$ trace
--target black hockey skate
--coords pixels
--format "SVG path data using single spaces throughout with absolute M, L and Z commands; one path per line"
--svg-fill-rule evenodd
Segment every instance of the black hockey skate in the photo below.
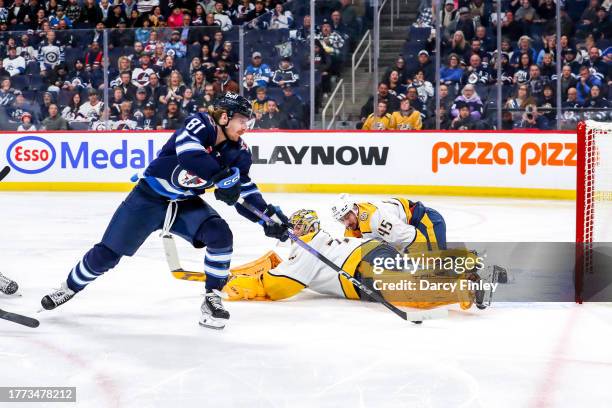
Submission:
M 19 287 L 17 283 L 9 278 L 5 276 L 0 273 L 0 292 L 1 292 L 7 295 L 12 295 L 16 293 Z
M 64 282 L 59 289 L 56 289 L 51 293 L 47 295 L 42 298 L 41 303 L 42 307 L 46 310 L 52 310 L 61 305 L 72 299 L 76 293 L 67 287 L 66 283 Z
M 221 297 L 218 291 L 206 292 L 201 308 L 202 316 L 199 322 L 200 326 L 219 330 L 224 328 L 230 317 L 230 315 L 228 311 L 224 309 Z

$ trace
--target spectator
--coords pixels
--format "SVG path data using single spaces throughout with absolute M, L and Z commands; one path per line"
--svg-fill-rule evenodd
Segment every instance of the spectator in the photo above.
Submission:
M 469 113 L 471 117 L 475 120 L 480 120 L 483 112 L 483 104 L 478 94 L 475 90 L 473 84 L 467 84 L 463 89 L 461 94 L 455 99 L 455 103 L 451 109 L 451 115 L 456 118 L 459 114 L 459 106 L 466 105 L 469 109 Z
M 530 89 L 530 93 L 535 99 L 540 98 L 543 94 L 544 86 L 550 82 L 545 78 L 541 77 L 540 70 L 538 66 L 534 64 L 530 68 L 529 79 L 527 83 Z
M 48 20 L 51 27 L 56 29 L 63 20 L 68 28 L 72 28 L 74 22 L 64 14 L 64 9 L 62 5 L 58 5 L 55 15 L 51 15 Z M 41 21 L 41 15 L 38 16 L 38 21 Z
M 112 6 L 109 0 L 100 0 L 98 6 L 100 10 L 102 17 L 101 22 L 107 21 L 110 12 L 111 14 L 112 12 Z
M 151 57 L 149 53 L 143 52 L 139 59 L 140 64 L 132 72 L 132 77 L 131 81 L 134 86 L 147 86 L 149 83 L 149 79 L 150 75 L 156 72 L 151 63 Z
M 79 111 L 81 104 L 81 98 L 79 93 L 75 93 L 72 97 L 69 104 L 63 108 L 61 115 L 66 121 L 74 121 L 79 120 L 80 116 Z
M 78 21 L 79 18 L 81 14 L 81 7 L 78 3 L 77 0 L 68 0 L 65 12 L 66 12 L 66 16 L 72 21 L 74 22 Z
M 206 109 L 213 104 L 216 98 L 216 95 L 215 90 L 213 84 L 209 83 L 205 85 L 205 91 L 201 104 L 204 109 Z
M 136 6 L 138 11 L 143 14 L 150 13 L 154 7 L 159 6 L 160 2 L 159 0 L 138 0 Z
M 609 10 L 602 6 L 600 6 L 597 10 L 596 18 L 589 27 L 586 27 L 586 32 L 591 32 L 596 40 L 602 39 L 609 39 L 612 35 L 612 23 L 609 17 Z
M 535 99 L 531 98 L 529 94 L 529 87 L 526 83 L 518 86 L 515 96 L 509 99 L 506 103 L 505 108 L 509 110 L 512 114 L 514 121 L 518 123 L 521 118 L 522 112 L 526 107 L 528 105 L 534 104 L 536 103 Z
M 596 86 L 601 88 L 602 82 L 595 76 L 591 75 L 589 68 L 583 65 L 580 69 L 580 75 L 576 86 L 577 92 L 577 96 L 579 103 L 584 104 L 586 100 L 590 95 L 590 91 L 591 87 Z
M 252 102 L 256 97 L 257 85 L 255 82 L 254 75 L 252 74 L 247 74 L 244 76 L 243 85 L 243 91 L 244 95 L 248 100 Z
M 25 59 L 26 64 L 35 63 L 37 60 L 37 51 L 30 43 L 30 38 L 27 34 L 23 34 L 20 38 L 21 42 L 17 47 L 17 54 L 21 56 Z
M 217 68 L 218 79 L 215 83 L 216 89 L 216 93 L 224 93 L 228 91 L 235 93 L 239 93 L 239 84 L 235 81 L 230 78 L 228 73 L 226 69 L 222 68 Z
M 540 0 L 540 3 L 537 9 L 537 13 L 543 21 L 551 21 L 555 20 L 556 16 L 556 5 L 554 0 Z
M 423 70 L 418 70 L 415 75 L 414 79 L 412 81 L 412 87 L 417 89 L 418 96 L 424 106 L 430 98 L 434 96 L 434 89 L 432 83 L 426 80 Z
M 459 30 L 453 33 L 451 41 L 444 47 L 448 49 L 449 54 L 453 53 L 457 55 L 461 58 L 465 58 L 465 56 L 470 50 L 467 43 L 463 32 Z M 447 48 L 450 47 L 450 49 Z
M 183 97 L 179 105 L 179 108 L 181 112 L 185 117 L 189 116 L 198 112 L 198 105 L 193 98 L 193 90 L 189 88 L 186 88 L 183 94 Z
M 455 104 L 453 111 L 458 112 L 455 118 L 451 124 L 451 129 L 456 130 L 472 130 L 477 128 L 477 121 L 472 114 L 470 106 L 464 102 L 460 101 Z
M 580 62 L 576 58 L 576 50 L 570 47 L 563 49 L 562 54 L 563 59 L 562 61 L 564 65 L 569 65 L 571 71 L 574 75 L 578 75 L 581 66 Z
M 399 79 L 400 77 L 396 70 L 391 71 L 387 81 L 384 81 L 387 85 L 389 89 L 389 93 L 394 96 L 401 100 L 405 98 L 407 90 L 407 86 L 402 84 Z
M 606 98 L 601 95 L 601 88 L 597 85 L 593 85 L 590 89 L 590 94 L 586 99 L 584 105 L 585 108 L 594 109 L 610 109 L 610 102 Z
M 294 93 L 292 85 L 288 84 L 282 85 L 283 92 L 283 96 L 280 102 L 279 108 L 285 115 L 289 129 L 300 129 L 304 128 L 304 103 L 301 98 Z
M 192 75 L 191 87 L 194 93 L 194 99 L 198 100 L 202 99 L 205 92 L 205 88 L 206 82 L 204 74 L 202 70 L 195 70 Z
M 41 75 L 46 75 L 45 71 L 50 71 L 59 64 L 64 62 L 64 47 L 56 39 L 56 35 L 54 31 L 50 30 L 46 33 L 46 39 L 41 42 L 38 51 L 38 61 L 40 65 Z
M 386 108 L 391 112 L 395 111 L 399 109 L 399 99 L 395 96 L 390 94 L 388 86 L 384 82 L 380 82 L 378 86 L 378 101 L 382 101 L 386 102 Z M 373 112 L 373 96 L 370 96 L 366 103 L 362 106 L 361 111 L 361 123 L 365 122 L 366 118 Z M 415 93 L 416 95 L 416 89 L 414 89 Z
M 215 9 L 213 13 L 214 19 L 216 23 L 220 26 L 222 31 L 227 31 L 231 30 L 233 26 L 232 22 L 230 18 L 223 9 L 223 2 L 217 1 L 215 4 Z
M 538 64 L 541 72 L 541 76 L 549 81 L 551 81 L 556 74 L 556 64 L 554 63 L 553 54 L 548 53 L 544 55 L 541 64 Z
M 494 50 L 496 42 L 491 38 L 487 34 L 486 28 L 482 25 L 477 27 L 475 37 L 474 39 L 476 39 L 480 41 L 481 48 L 484 52 L 489 53 Z
M 10 47 L 8 50 L 8 55 L 3 61 L 3 67 L 9 72 L 10 76 L 20 75 L 24 73 L 26 68 L 26 64 L 25 59 L 21 56 L 17 55 L 17 49 L 14 47 Z
M 183 20 L 184 14 L 181 8 L 177 7 L 173 7 L 171 15 L 168 17 L 167 21 L 168 27 L 173 28 L 177 28 L 182 26 L 183 24 Z
M 95 0 L 85 0 L 84 5 L 81 11 L 78 21 L 88 27 L 94 28 L 99 22 L 102 22 L 103 18 L 102 11 L 98 5 Z M 132 0 L 124 0 L 127 2 Z
M 284 6 L 280 3 L 277 3 L 271 15 L 270 20 L 270 29 L 286 29 L 290 28 L 293 24 L 293 17 L 291 12 L 287 10 L 284 10 Z
M 262 57 L 261 53 L 256 51 L 252 55 L 252 64 L 247 66 L 244 74 L 253 74 L 256 83 L 258 87 L 266 87 L 268 84 L 272 75 L 272 73 L 268 65 L 262 62 Z
M 278 86 L 281 87 L 286 84 L 289 84 L 295 86 L 299 78 L 299 76 L 292 64 L 290 57 L 283 57 L 279 64 L 279 68 L 275 72 L 272 77 L 272 82 Z
M 519 63 L 519 59 L 523 54 L 527 53 L 529 57 L 530 61 L 530 66 L 536 58 L 536 54 L 535 49 L 531 47 L 531 38 L 525 35 L 518 39 L 517 50 L 512 54 L 511 58 L 510 63 L 516 67 Z
M 524 84 L 528 82 L 529 78 L 530 67 L 534 64 L 533 63 L 528 53 L 524 53 L 520 55 L 519 62 L 516 68 L 514 75 L 514 84 Z
M 181 32 L 177 30 L 172 31 L 172 32 L 170 41 L 165 44 L 164 51 L 167 55 L 173 56 L 175 58 L 182 58 L 186 56 L 186 45 L 180 41 Z
M 136 91 L 136 95 L 135 99 L 132 103 L 131 107 L 133 119 L 137 120 L 144 115 L 144 108 L 148 102 L 148 98 L 147 91 L 145 87 L 138 87 Z
M 162 120 L 161 128 L 168 130 L 175 130 L 181 128 L 184 124 L 185 119 L 184 115 L 180 112 L 177 100 L 173 99 L 169 99 L 167 105 L 167 111 Z
M 21 122 L 19 126 L 17 127 L 17 131 L 26 131 L 30 132 L 35 131 L 37 130 L 35 125 L 32 122 L 32 117 L 31 113 L 27 112 L 24 112 L 21 116 Z
M 450 30 L 450 26 L 456 21 L 458 15 L 458 11 L 455 7 L 454 0 L 446 0 L 444 3 L 444 8 L 442 9 L 441 20 L 443 29 L 446 31 Z
M 102 116 L 104 109 L 104 103 L 99 100 L 98 91 L 94 89 L 90 89 L 88 92 L 88 102 L 83 103 L 80 107 L 78 111 L 78 117 L 74 120 L 78 120 L 81 118 L 86 121 L 95 121 L 99 120 Z
M 451 128 L 451 121 L 448 112 L 447 108 L 443 105 L 441 105 L 437 115 L 440 117 L 440 130 L 447 130 Z M 436 115 L 431 116 L 424 121 L 423 126 L 424 129 L 436 129 Z
M 57 104 L 53 103 L 48 106 L 48 116 L 42 121 L 42 125 L 41 130 L 49 130 L 53 131 L 62 130 L 68 130 L 68 122 L 59 114 L 59 110 Z
M 136 129 L 141 130 L 154 130 L 161 129 L 161 123 L 158 118 L 155 112 L 155 104 L 151 101 L 146 104 L 144 108 L 144 112 L 143 116 L 137 119 Z
M 183 81 L 182 76 L 179 71 L 174 70 L 168 77 L 166 86 L 162 95 L 159 100 L 163 104 L 167 104 L 169 100 L 174 100 L 177 104 L 181 101 L 185 88 L 186 88 Z M 167 128 L 164 126 L 165 130 Z
M 257 25 L 255 20 L 264 15 L 268 12 L 265 7 L 265 3 L 261 0 L 257 0 L 255 3 L 254 9 L 250 10 L 246 15 L 246 21 L 250 21 L 252 22 L 248 24 L 251 28 L 255 28 Z M 265 26 L 263 27 L 259 27 L 261 28 L 265 28 Z
M 513 130 L 514 128 L 514 122 L 513 118 L 512 113 L 506 110 L 502 110 L 502 124 L 501 129 L 504 130 Z
M 408 73 L 406 65 L 405 60 L 401 55 L 396 60 L 393 66 L 387 69 L 383 77 L 383 82 L 388 82 L 389 76 L 392 71 L 397 71 L 399 75 L 399 80 L 398 78 L 399 83 L 404 84 L 408 78 Z
M 522 24 L 515 20 L 515 16 L 512 11 L 508 11 L 505 15 L 505 19 L 502 23 L 502 36 L 512 41 L 517 41 L 523 35 L 524 31 Z M 493 16 L 497 16 L 494 13 Z
M 520 0 L 521 7 L 516 11 L 515 16 L 517 21 L 522 23 L 526 26 L 535 22 L 539 22 L 540 18 L 536 10 L 531 5 L 531 0 Z
M 550 129 L 549 123 L 545 117 L 539 113 L 537 107 L 534 105 L 528 105 L 524 114 L 523 115 L 523 120 L 520 122 L 519 127 L 525 129 L 531 129 L 546 130 Z
M 98 42 L 94 42 L 90 44 L 89 49 L 86 53 L 84 57 L 85 66 L 91 68 L 94 62 L 102 63 L 103 55 Z M 126 69 L 125 67 L 124 70 L 129 69 L 129 65 Z
M 601 57 L 601 51 L 596 47 L 591 47 L 589 50 L 589 57 L 587 61 L 583 61 L 583 65 L 588 67 L 591 70 L 595 72 L 594 75 L 603 77 L 604 79 L 608 74 L 608 66 Z
M 323 49 L 319 40 L 315 40 L 315 68 L 321 75 L 321 91 L 325 94 L 331 91 L 331 74 L 330 70 L 332 62 L 331 59 L 324 49 Z M 310 65 L 310 61 L 309 57 L 306 57 L 303 66 L 306 70 Z
M 176 70 L 175 63 L 175 58 L 171 55 L 166 55 L 163 59 L 163 63 L 161 67 L 157 66 L 159 75 L 161 80 L 163 81 L 168 80 L 167 79 L 172 72 Z
M 556 119 L 556 108 L 557 106 L 556 99 L 553 88 L 550 84 L 546 84 L 544 87 L 542 96 L 538 100 L 538 104 L 537 104 L 539 112 L 547 119 L 549 123 L 553 123 Z
M 252 1 L 248 0 L 242 0 L 240 5 L 238 5 L 237 10 L 237 14 L 236 18 L 237 22 L 241 23 L 247 21 L 248 21 L 248 14 L 255 9 L 255 5 L 250 2 Z
M 445 108 L 445 110 L 447 113 L 452 105 L 453 105 L 454 101 L 452 97 L 449 93 L 449 87 L 445 84 L 440 84 L 439 90 L 440 100 L 440 106 Z M 427 108 L 429 112 L 436 112 L 436 98 L 429 98 Z
M 253 111 L 257 118 L 261 118 L 262 114 L 268 111 L 268 103 L 270 100 L 267 95 L 266 88 L 264 87 L 259 87 L 256 92 L 256 98 L 252 103 L 252 107 Z
M 149 77 L 149 85 L 145 87 L 149 100 L 153 102 L 157 106 L 158 102 L 160 99 L 164 90 L 160 83 L 159 77 L 157 73 L 152 73 Z
M 10 77 L 10 75 L 8 71 L 3 67 L 3 60 L 0 59 L 0 78 L 3 78 Z
M 12 25 L 23 24 L 27 24 L 30 22 L 29 11 L 29 6 L 25 5 L 23 0 L 14 0 L 13 5 L 9 7 L 8 12 L 8 22 Z
M 54 103 L 53 96 L 54 95 L 50 92 L 44 92 L 43 94 L 42 101 L 40 104 L 40 108 L 35 112 L 40 113 L 39 118 L 43 119 L 47 117 L 49 113 L 49 106 Z
M 395 125 L 394 129 L 401 130 L 421 130 L 423 126 L 420 112 L 411 107 L 409 99 L 403 99 L 400 103 L 400 110 L 392 113 L 392 121 Z
M 435 82 L 435 66 L 429 57 L 429 53 L 425 50 L 421 50 L 418 54 L 416 64 L 412 65 L 408 67 L 408 78 L 413 78 L 419 70 L 424 71 L 425 79 L 430 82 Z
M 406 94 L 406 98 L 410 100 L 410 103 L 413 108 L 421 113 L 423 118 L 426 116 L 426 111 L 425 106 L 418 97 L 418 93 L 416 88 L 412 86 L 409 86 Z M 389 109 L 393 111 L 397 110 L 397 108 L 393 109 L 391 107 L 391 103 L 388 103 Z
M 363 125 L 362 130 L 386 130 L 395 129 L 395 124 L 393 118 L 391 114 L 387 113 L 387 104 L 384 100 L 380 100 L 378 103 L 376 115 L 373 113 L 369 115 Z
M 463 87 L 469 84 L 475 86 L 485 86 L 489 84 L 492 80 L 489 69 L 486 65 L 481 63 L 481 58 L 475 54 L 470 57 L 470 64 L 465 70 L 462 77 L 460 82 Z
M 336 32 L 347 38 L 351 39 L 352 44 L 356 38 L 357 34 L 356 33 L 355 28 L 350 28 L 343 23 L 342 19 L 342 15 L 340 11 L 336 10 L 331 15 L 331 27 L 333 32 Z M 353 48 L 351 45 L 351 49 Z
M 126 99 L 123 90 L 120 86 L 113 87 L 113 95 L 109 102 L 111 116 L 118 116 L 120 113 L 120 106 Z
M 132 116 L 131 103 L 130 101 L 125 101 L 120 104 L 119 110 L 119 114 L 111 116 L 110 121 L 110 125 L 111 129 L 116 130 L 135 130 L 137 127 L 137 123 Z
M 344 39 L 342 35 L 336 32 L 332 31 L 330 22 L 328 20 L 324 20 L 321 26 L 321 30 L 319 34 L 317 34 L 315 38 L 319 40 L 323 49 L 324 49 L 326 53 L 332 57 L 332 63 L 342 63 L 342 51 L 344 44 Z
M 285 117 L 283 113 L 279 111 L 278 106 L 275 100 L 270 99 L 267 104 L 268 108 L 266 112 L 259 112 L 255 121 L 254 128 L 257 129 L 287 129 L 288 127 Z
M 340 0 L 341 6 L 340 10 L 342 18 L 342 20 L 348 27 L 352 27 L 353 25 L 357 23 L 357 13 L 355 5 L 352 4 L 352 0 Z
M 456 86 L 460 82 L 463 75 L 464 69 L 460 65 L 460 59 L 458 55 L 454 53 L 451 53 L 448 58 L 448 62 L 447 66 L 441 68 L 440 73 L 440 80 L 445 84 L 449 86 Z
M 462 31 L 466 40 L 471 40 L 475 35 L 475 24 L 470 13 L 470 10 L 466 7 L 461 7 L 459 10 L 459 17 L 454 24 L 450 26 L 450 32 Z

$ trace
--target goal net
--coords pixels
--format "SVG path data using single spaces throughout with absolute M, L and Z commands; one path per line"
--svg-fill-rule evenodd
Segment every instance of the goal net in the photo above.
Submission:
M 584 276 L 593 273 L 594 265 L 593 255 L 598 243 L 605 242 L 612 242 L 612 123 L 586 121 L 578 124 L 577 131 L 577 167 L 576 210 L 576 300 L 580 303 Z

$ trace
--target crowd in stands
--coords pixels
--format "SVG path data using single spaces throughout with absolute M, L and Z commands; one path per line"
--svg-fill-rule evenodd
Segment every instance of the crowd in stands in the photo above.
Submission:
M 612 85 L 610 66 L 612 59 L 612 21 L 610 17 L 611 0 L 565 0 L 561 5 L 561 66 L 557 67 L 556 6 L 554 0 L 501 0 L 501 50 L 497 49 L 497 2 L 481 0 L 445 0 L 441 12 L 440 108 L 436 119 L 435 33 L 431 1 L 424 1 L 417 20 L 410 29 L 410 35 L 394 65 L 386 71 L 378 88 L 378 107 L 374 115 L 373 97 L 362 107 L 360 126 L 366 129 L 435 129 L 439 118 L 441 129 L 492 129 L 497 127 L 497 111 L 502 108 L 502 128 L 553 129 L 557 127 L 557 85 L 561 90 L 561 127 L 575 129 L 576 122 L 583 119 L 610 120 Z M 502 106 L 497 103 L 498 64 L 501 64 Z
M 0 125 L 4 129 L 34 130 L 93 129 L 174 129 L 181 126 L 184 117 L 198 110 L 205 110 L 220 93 L 225 91 L 242 92 L 252 101 L 256 116 L 255 128 L 308 128 L 310 50 L 308 46 L 311 21 L 308 2 L 269 0 L 0 0 Z M 323 96 L 331 90 L 362 30 L 361 21 L 351 0 L 324 0 L 317 5 L 315 64 L 317 68 L 315 104 L 320 105 Z M 241 25 L 245 32 L 245 58 L 244 77 L 240 78 L 238 29 Z

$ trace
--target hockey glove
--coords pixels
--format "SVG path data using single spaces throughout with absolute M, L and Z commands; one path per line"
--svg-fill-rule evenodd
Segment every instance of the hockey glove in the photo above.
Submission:
M 230 168 L 227 168 L 218 173 L 213 177 L 213 181 L 217 187 L 214 193 L 216 199 L 222 201 L 231 206 L 234 206 L 240 197 L 240 171 L 235 167 Z
M 266 223 L 262 221 L 265 235 L 269 237 L 279 239 L 282 243 L 288 239 L 288 231 L 291 226 L 288 219 L 279 207 L 275 206 L 271 204 L 268 204 L 264 212 L 265 216 L 266 215 L 276 222 L 272 223 Z

